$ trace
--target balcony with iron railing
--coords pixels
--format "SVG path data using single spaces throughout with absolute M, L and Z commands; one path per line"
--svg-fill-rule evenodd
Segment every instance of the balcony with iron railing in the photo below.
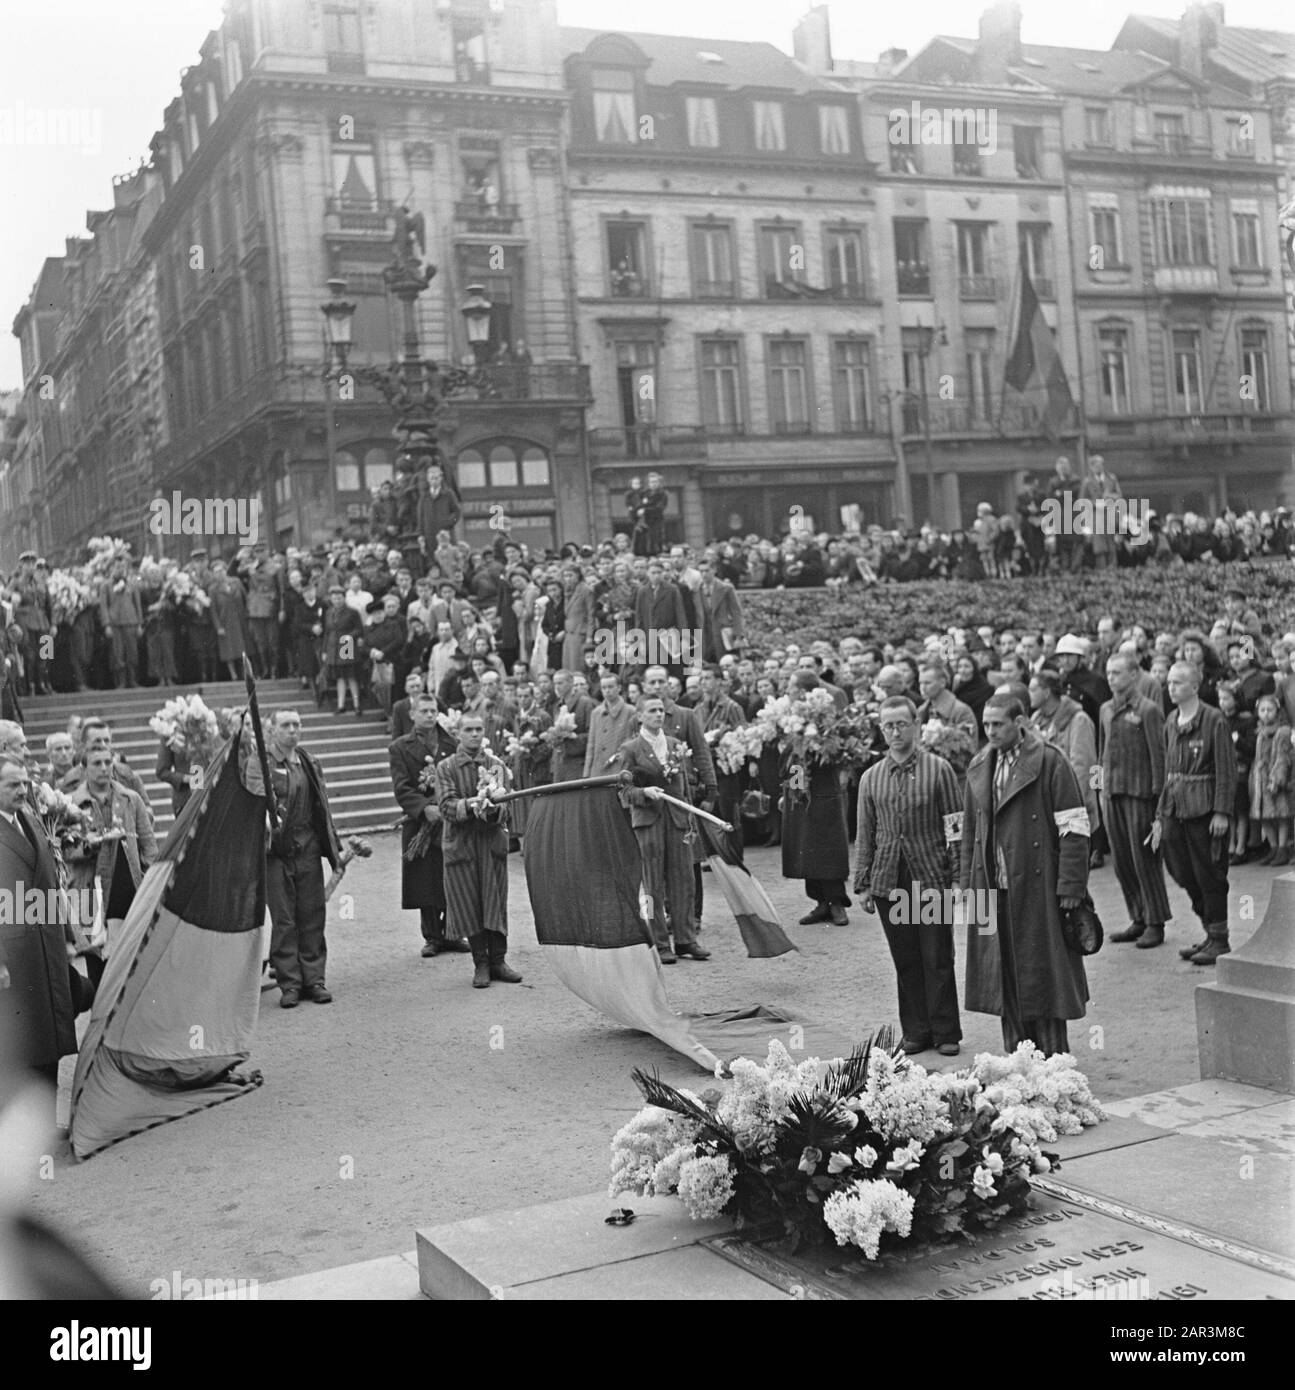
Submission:
M 1042 406 L 1010 394 L 975 403 L 968 403 L 928 400 L 931 436 L 981 436 L 1036 435 L 1046 432 Z M 920 439 L 925 435 L 921 400 L 911 396 L 901 403 L 901 430 L 905 438 Z M 1065 419 L 1054 423 L 1054 429 L 1065 432 L 1078 428 L 1078 411 L 1073 405 Z
M 325 232 L 331 236 L 342 236 L 375 241 L 389 240 L 394 233 L 395 204 L 389 200 L 369 200 L 329 197 L 326 203 Z
M 602 427 L 589 430 L 590 450 L 594 463 L 602 463 L 637 460 L 673 460 L 706 459 L 708 452 L 707 431 L 702 425 L 663 426 L 652 424 L 639 424 L 626 427 Z
M 577 363 L 551 363 L 539 364 L 503 363 L 488 364 L 482 369 L 485 385 L 484 390 L 468 389 L 458 398 L 486 405 L 507 404 L 524 400 L 552 402 L 562 401 L 585 404 L 592 402 L 589 366 Z
M 520 219 L 520 208 L 517 204 L 500 202 L 491 204 L 475 199 L 459 200 L 455 204 L 455 218 L 466 230 L 476 232 L 498 232 L 506 235 L 512 232 L 514 223 Z
M 1295 437 L 1295 422 L 1292 417 L 1266 409 L 1249 412 L 1214 412 L 1190 414 L 1177 413 L 1115 417 L 1093 418 L 1087 423 L 1092 431 L 1110 439 L 1128 439 L 1150 444 L 1223 443 L 1257 437 Z
M 898 262 L 896 269 L 899 294 L 928 297 L 931 293 L 930 280 L 930 267 L 924 263 L 916 262 Z
M 1153 272 L 1153 283 L 1156 292 L 1162 294 L 1210 295 L 1219 293 L 1219 282 L 1217 269 L 1214 265 L 1194 264 L 1156 266 Z
M 959 288 L 960 298 L 965 300 L 980 299 L 996 300 L 998 289 L 996 276 L 988 275 L 964 275 L 959 275 Z

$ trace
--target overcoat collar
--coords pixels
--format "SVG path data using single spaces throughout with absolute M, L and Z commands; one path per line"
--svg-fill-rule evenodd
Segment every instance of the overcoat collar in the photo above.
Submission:
M 34 869 L 37 864 L 37 850 L 20 827 L 11 823 L 7 817 L 0 816 L 0 837 L 23 861 Z M 18 817 L 24 816 L 21 808 L 18 812 Z
M 1039 778 L 1043 761 L 1043 741 L 1027 733 L 1023 738 L 1019 754 L 1003 794 L 995 811 L 995 815 L 1015 796 Z M 973 761 L 968 770 L 968 781 L 977 800 L 987 808 L 993 806 L 993 780 L 997 762 L 997 752 L 989 747 Z

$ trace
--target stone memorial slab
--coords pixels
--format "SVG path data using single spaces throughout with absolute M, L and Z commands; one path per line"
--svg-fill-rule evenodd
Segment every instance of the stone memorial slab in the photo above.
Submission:
M 1190 1126 L 1278 1103 L 1285 1099 L 1281 1094 L 1236 1082 L 1221 1080 L 1204 1080 L 1179 1087 L 1108 1103 L 1103 1106 L 1109 1116 L 1134 1118 L 1162 1130 L 1180 1130 Z M 1102 1124 L 1087 1132 L 1099 1135 L 1106 1126 Z
M 732 1229 L 730 1220 L 692 1221 L 680 1202 L 670 1197 L 611 1199 L 604 1192 L 511 1211 L 498 1212 L 416 1232 L 420 1287 L 427 1296 L 438 1299 L 485 1299 L 514 1296 L 520 1286 L 588 1270 L 600 1270 L 617 1263 L 697 1244 L 702 1238 Z M 630 1206 L 637 1216 L 631 1225 L 615 1227 L 604 1224 L 614 1207 Z
M 888 1253 L 872 1263 L 835 1245 L 790 1257 L 775 1250 L 773 1240 L 755 1241 L 734 1233 L 708 1237 L 702 1245 L 801 1299 L 957 1302 L 970 1300 L 1059 1302 L 1068 1300 L 1205 1302 L 1213 1300 L 1295 1300 L 1295 1264 L 1280 1257 L 1072 1189 L 1050 1179 L 1036 1177 L 1030 1211 L 969 1242 Z
M 681 1301 L 792 1301 L 795 1296 L 751 1272 L 722 1259 L 697 1244 L 503 1289 L 498 1296 L 505 1301 Z
M 1233 1117 L 1234 1135 L 1227 1143 L 1218 1137 L 1202 1138 L 1174 1132 L 1143 1146 L 1079 1157 L 1064 1165 L 1063 1180 L 1075 1189 L 1094 1194 L 1116 1194 L 1131 1206 L 1171 1221 L 1212 1231 L 1222 1237 L 1295 1260 L 1295 1155 L 1241 1137 L 1259 1111 Z

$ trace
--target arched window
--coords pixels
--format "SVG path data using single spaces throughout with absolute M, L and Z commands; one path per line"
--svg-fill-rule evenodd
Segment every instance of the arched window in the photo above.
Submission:
M 336 485 L 338 492 L 354 492 L 360 490 L 360 464 L 354 454 L 347 450 L 337 450 L 334 455 L 335 465 Z
M 518 462 L 515 450 L 510 445 L 498 445 L 491 449 L 489 462 L 490 486 L 494 488 L 513 488 L 518 486 L 519 477 Z
M 486 468 L 485 461 L 479 451 L 471 448 L 461 452 L 458 457 L 457 467 L 459 484 L 462 489 L 484 489 L 487 485 Z
M 547 487 L 550 483 L 550 475 L 549 458 L 546 452 L 538 447 L 532 446 L 523 453 L 521 463 L 521 482 L 523 487 Z
M 364 453 L 364 486 L 371 491 L 376 489 L 386 482 L 392 481 L 393 471 L 390 450 L 380 447 L 372 447 Z

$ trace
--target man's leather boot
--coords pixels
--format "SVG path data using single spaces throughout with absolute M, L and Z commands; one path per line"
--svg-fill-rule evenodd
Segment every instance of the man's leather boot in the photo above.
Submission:
M 1191 963 L 1199 965 L 1213 965 L 1219 957 L 1231 952 L 1227 923 L 1208 925 L 1206 929 L 1208 938 L 1204 946 L 1191 957 Z
M 484 932 L 469 936 L 468 940 L 475 967 L 472 983 L 473 988 L 488 988 L 491 981 L 491 975 L 488 934 Z
M 1163 944 L 1165 937 L 1163 924 L 1154 924 L 1147 927 L 1145 931 L 1137 940 L 1137 947 L 1143 949 L 1155 947 Z
M 522 981 L 522 975 L 511 968 L 506 959 L 507 938 L 500 933 L 487 932 L 489 952 L 489 978 L 504 983 L 518 983 Z

